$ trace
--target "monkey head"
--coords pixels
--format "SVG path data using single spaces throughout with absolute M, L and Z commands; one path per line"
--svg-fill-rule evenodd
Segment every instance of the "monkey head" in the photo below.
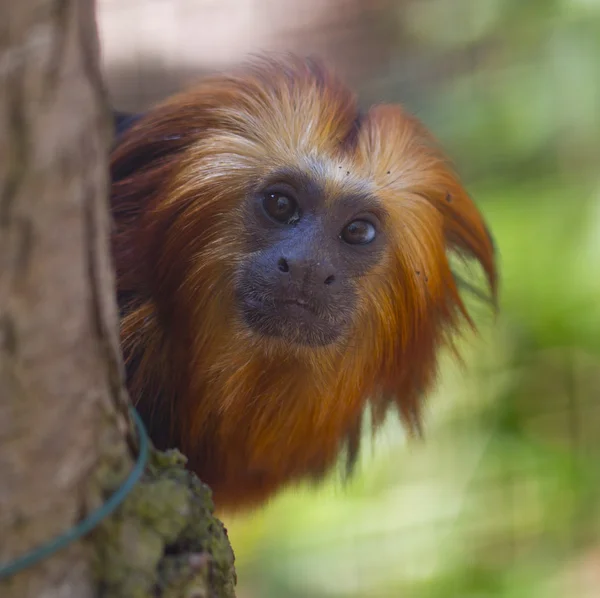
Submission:
M 361 116 L 353 93 L 317 62 L 290 58 L 283 61 L 261 59 L 234 73 L 209 79 L 187 94 L 184 108 L 176 96 L 155 114 L 166 125 L 170 106 L 184 112 L 187 120 L 174 145 L 187 138 L 187 146 L 171 180 L 168 203 L 158 203 L 155 210 L 169 212 L 170 229 L 164 232 L 164 242 L 177 249 L 186 268 L 173 271 L 172 262 L 162 274 L 160 288 L 186 283 L 194 287 L 195 308 L 205 312 L 211 303 L 232 303 L 249 336 L 267 346 L 293 343 L 297 348 L 338 347 L 369 335 L 367 329 L 376 329 L 377 338 L 389 337 L 388 349 L 395 353 L 397 343 L 405 347 L 420 336 L 435 333 L 430 324 L 452 321 L 455 308 L 464 312 L 445 252 L 455 249 L 479 258 L 495 285 L 491 242 L 482 218 L 426 129 L 399 106 L 377 106 Z M 172 118 L 184 123 L 181 114 L 172 112 Z M 151 265 L 160 269 L 160 258 Z
M 419 399 L 435 378 L 438 351 L 463 320 L 470 321 L 450 266 L 449 252 L 480 261 L 495 295 L 496 271 L 493 245 L 484 220 L 435 140 L 421 123 L 397 105 L 379 105 L 361 113 L 354 94 L 329 71 L 314 61 L 290 57 L 259 59 L 227 74 L 217 75 L 153 108 L 125 134 L 112 156 L 114 243 L 119 292 L 134 299 L 122 320 L 121 333 L 126 355 L 137 354 L 138 371 L 130 387 L 137 396 L 169 395 L 164 412 L 175 430 L 170 438 L 192 457 L 193 467 L 225 497 L 252 472 L 263 472 L 243 486 L 247 495 L 266 493 L 284 481 L 321 472 L 334 460 L 344 440 L 356 434 L 358 420 L 368 402 L 380 409 L 394 403 L 414 423 L 418 418 Z

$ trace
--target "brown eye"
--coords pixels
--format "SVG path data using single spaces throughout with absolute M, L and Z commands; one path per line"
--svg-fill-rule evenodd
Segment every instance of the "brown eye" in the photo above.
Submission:
M 360 245 L 367 244 L 373 241 L 376 235 L 375 227 L 369 222 L 365 220 L 356 220 L 351 222 L 342 230 L 341 237 L 348 244 Z
M 269 192 L 264 197 L 263 206 L 268 215 L 279 222 L 290 224 L 298 220 L 299 216 L 298 206 L 295 200 L 283 194 L 275 192 Z

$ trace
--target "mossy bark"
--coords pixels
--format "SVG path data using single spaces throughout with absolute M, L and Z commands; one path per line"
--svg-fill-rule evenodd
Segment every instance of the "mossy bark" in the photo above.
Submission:
M 107 157 L 111 139 L 106 97 L 99 69 L 96 25 L 93 0 L 23 0 L 0 3 L 0 565 L 13 560 L 76 525 L 82 516 L 101 505 L 130 472 L 136 457 L 136 442 L 128 414 L 119 344 L 113 272 L 109 254 L 108 170 Z M 185 469 L 180 455 L 152 452 L 144 477 L 118 510 L 88 536 L 30 568 L 0 580 L 0 595 L 4 598 L 37 596 L 118 597 L 234 597 L 233 555 L 223 527 L 213 516 L 210 491 Z
M 92 537 L 94 572 L 105 598 L 142 598 L 158 596 L 166 598 L 229 598 L 234 596 L 235 574 L 233 566 L 233 555 L 223 524 L 214 516 L 210 489 L 184 468 L 185 458 L 177 451 L 163 452 L 153 451 L 143 481 L 138 484 L 118 513 L 95 531 Z M 112 468 L 109 464 L 101 476 L 104 489 L 118 486 L 123 478 L 118 458 Z

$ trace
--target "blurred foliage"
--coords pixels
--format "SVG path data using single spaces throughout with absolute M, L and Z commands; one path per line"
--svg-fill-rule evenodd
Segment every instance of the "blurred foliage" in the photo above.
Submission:
M 397 3 L 397 21 L 391 26 L 397 29 L 397 48 L 378 80 L 365 82 L 364 94 L 368 102 L 402 100 L 425 120 L 450 148 L 466 176 L 502 176 L 502 180 L 530 178 L 536 170 L 550 171 L 575 161 L 579 168 L 587 166 L 589 172 L 595 171 L 598 160 L 598 133 L 600 129 L 600 69 L 597 64 L 600 53 L 600 10 L 598 0 L 412 0 Z
M 434 130 L 452 156 L 488 220 L 498 246 L 501 271 L 500 315 L 496 320 L 483 305 L 472 304 L 481 333 L 461 341 L 464 369 L 446 357 L 438 390 L 428 400 L 425 440 L 407 442 L 400 425 L 391 420 L 375 440 L 366 439 L 355 478 L 343 483 L 337 471 L 323 487 L 291 489 L 266 508 L 248 517 L 226 520 L 236 551 L 240 598 L 370 597 L 455 598 L 590 598 L 600 594 L 600 345 L 600 0 L 413 0 L 400 3 L 388 25 L 396 30 L 397 44 L 392 61 L 361 90 L 365 101 L 403 101 Z

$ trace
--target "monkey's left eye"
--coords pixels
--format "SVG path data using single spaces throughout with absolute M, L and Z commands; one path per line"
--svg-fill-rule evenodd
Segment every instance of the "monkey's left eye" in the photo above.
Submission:
M 291 224 L 295 222 L 299 219 L 299 208 L 297 202 L 293 199 L 283 194 L 276 192 L 269 192 L 265 194 L 263 201 L 263 206 L 268 215 L 277 221 L 282 223 Z
M 347 225 L 342 231 L 340 236 L 347 244 L 362 245 L 367 244 L 371 242 L 375 239 L 376 233 L 375 227 L 369 222 L 365 220 L 354 220 Z

